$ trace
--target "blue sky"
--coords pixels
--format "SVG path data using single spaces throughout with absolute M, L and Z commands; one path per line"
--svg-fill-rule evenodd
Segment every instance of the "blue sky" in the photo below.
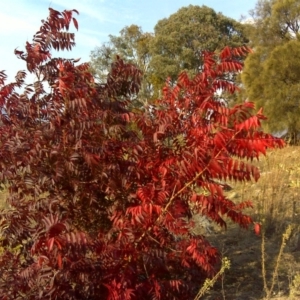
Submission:
M 151 0 L 41 0 L 10 0 L 1 2 L 0 19 L 0 47 L 1 51 L 0 60 L 0 70 L 5 70 L 10 80 L 12 80 L 18 70 L 26 69 L 23 61 L 17 59 L 14 54 L 14 49 L 23 50 L 26 41 L 31 42 L 32 36 L 39 28 L 41 24 L 41 20 L 47 17 L 49 7 L 61 11 L 65 9 L 77 9 L 80 14 L 76 17 L 79 23 L 79 31 L 75 34 L 76 42 L 76 46 L 72 52 L 66 52 L 58 54 L 62 57 L 76 58 L 81 57 L 81 62 L 85 62 L 89 60 L 90 52 L 108 40 L 108 34 L 117 35 L 121 29 L 132 24 L 136 24 L 142 27 L 143 31 L 153 32 L 153 29 L 158 20 L 168 17 L 182 7 L 191 4 L 200 6 L 205 5 L 211 7 L 217 12 L 221 12 L 226 16 L 239 20 L 242 14 L 247 16 L 250 9 L 254 8 L 257 0 L 231 0 L 229 1 L 221 0 Z M 75 28 L 71 27 L 71 32 L 76 32 Z

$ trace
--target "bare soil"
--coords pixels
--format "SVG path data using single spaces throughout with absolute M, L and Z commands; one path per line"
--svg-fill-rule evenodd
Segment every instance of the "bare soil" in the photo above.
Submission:
M 265 294 L 264 290 L 262 272 L 262 256 L 261 252 L 262 237 L 255 235 L 253 231 L 241 229 L 233 225 L 227 231 L 208 235 L 208 239 L 222 252 L 222 255 L 228 257 L 231 262 L 231 266 L 219 280 L 209 293 L 203 299 L 215 300 L 219 299 L 236 300 L 245 300 L 264 299 Z M 292 236 L 287 244 L 280 262 L 278 275 L 275 279 L 274 289 L 271 299 L 289 299 L 289 288 L 295 274 L 300 273 L 300 247 Z M 281 236 L 268 233 L 265 239 L 266 280 L 269 288 L 270 288 L 275 267 L 282 240 Z

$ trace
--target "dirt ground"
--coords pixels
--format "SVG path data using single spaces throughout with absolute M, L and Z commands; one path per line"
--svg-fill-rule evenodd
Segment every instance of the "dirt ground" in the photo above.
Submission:
M 261 251 L 262 237 L 255 235 L 253 231 L 241 229 L 235 226 L 231 226 L 227 231 L 209 235 L 208 238 L 217 248 L 221 250 L 223 255 L 229 258 L 231 262 L 230 270 L 226 270 L 223 276 L 203 299 L 215 300 L 219 299 L 236 300 L 249 300 L 264 299 L 264 290 L 262 272 L 262 258 Z M 300 272 L 300 247 L 293 237 L 287 242 L 279 267 L 279 276 L 275 278 L 274 290 L 271 299 L 289 299 L 289 287 L 293 279 L 294 275 Z M 266 277 L 268 286 L 270 289 L 274 270 L 282 240 L 278 235 L 267 234 L 265 239 L 266 267 Z M 294 299 L 300 299 L 300 293 L 298 298 Z

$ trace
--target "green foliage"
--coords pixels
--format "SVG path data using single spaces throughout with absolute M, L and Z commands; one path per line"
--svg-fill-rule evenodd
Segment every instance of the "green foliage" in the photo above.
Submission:
M 170 77 L 174 82 L 181 70 L 185 70 L 191 77 L 203 68 L 203 61 L 201 55 L 202 51 L 217 51 L 225 47 L 226 45 L 234 47 L 240 46 L 249 41 L 244 34 L 244 26 L 238 22 L 223 15 L 206 6 L 196 6 L 190 5 L 182 8 L 168 18 L 159 21 L 155 27 L 155 34 L 151 44 L 151 49 L 152 59 L 150 64 L 151 76 L 153 84 L 157 85 L 157 89 L 163 85 L 165 78 Z
M 144 33 L 141 28 L 136 25 L 129 26 L 122 29 L 119 36 L 109 35 L 109 42 L 97 48 L 91 52 L 91 65 L 94 73 L 102 82 L 117 54 L 127 62 L 135 64 L 144 74 L 143 83 L 141 87 L 140 96 L 145 99 L 150 97 L 153 99 L 161 94 L 161 90 L 165 82 L 166 78 L 170 78 L 174 84 L 179 74 L 183 70 L 187 71 L 189 76 L 193 76 L 203 69 L 202 51 L 218 51 L 226 46 L 237 47 L 242 45 L 248 42 L 245 32 L 246 26 L 234 20 L 217 13 L 212 9 L 205 6 L 190 6 L 182 8 L 168 18 L 158 21 L 155 27 L 155 34 Z
M 96 47 L 91 53 L 91 69 L 98 81 L 105 83 L 108 72 L 111 70 L 111 66 L 118 56 L 128 63 L 134 64 L 136 66 L 143 72 L 143 80 L 140 92 L 140 96 L 145 96 L 149 95 L 150 84 L 148 80 L 148 71 L 150 59 L 150 54 L 149 50 L 150 42 L 153 37 L 151 33 L 143 32 L 140 26 L 135 25 L 131 25 L 123 28 L 120 32 L 120 36 L 109 35 L 109 42 L 103 44 L 99 47 Z
M 299 102 L 300 96 L 300 52 L 299 29 L 300 6 L 298 0 L 270 0 L 268 1 L 259 1 L 253 13 L 255 23 L 250 34 L 251 42 L 254 49 L 254 53 L 248 56 L 245 62 L 245 67 L 241 77 L 245 88 L 246 96 L 253 101 L 259 106 L 264 106 L 266 114 L 269 117 L 268 126 L 271 131 L 276 131 L 288 130 L 293 142 L 295 142 L 300 128 L 300 120 L 299 122 L 300 110 Z

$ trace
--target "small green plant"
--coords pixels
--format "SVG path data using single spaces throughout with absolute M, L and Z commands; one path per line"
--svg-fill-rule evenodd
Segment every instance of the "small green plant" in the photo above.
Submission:
M 289 299 L 294 300 L 295 300 L 300 298 L 300 275 L 299 273 L 295 275 L 293 280 L 291 284 L 290 285 L 290 290 Z
M 1 256 L 7 251 L 8 251 L 13 254 L 16 255 L 20 254 L 20 252 L 23 246 L 20 244 L 16 246 L 11 248 L 0 246 L 0 256 Z M 3 242 L 3 240 L 1 237 L 0 239 L 0 244 L 4 243 Z
M 266 295 L 264 299 L 268 300 L 271 299 L 272 292 L 273 292 L 276 279 L 278 275 L 278 271 L 281 260 L 283 253 L 283 251 L 286 245 L 287 240 L 290 238 L 293 229 L 293 225 L 289 225 L 285 231 L 282 236 L 282 240 L 279 252 L 277 257 L 276 262 L 271 281 L 271 285 L 269 289 L 267 281 L 266 263 L 265 238 L 265 232 L 266 231 L 262 230 L 262 242 L 261 246 L 262 260 L 262 275 L 263 279 L 264 289 Z
M 213 287 L 216 282 L 224 273 L 226 269 L 230 269 L 230 260 L 226 257 L 225 256 L 222 260 L 222 264 L 221 268 L 217 274 L 211 279 L 206 279 L 203 285 L 194 299 L 195 300 L 199 300 L 203 296 Z

